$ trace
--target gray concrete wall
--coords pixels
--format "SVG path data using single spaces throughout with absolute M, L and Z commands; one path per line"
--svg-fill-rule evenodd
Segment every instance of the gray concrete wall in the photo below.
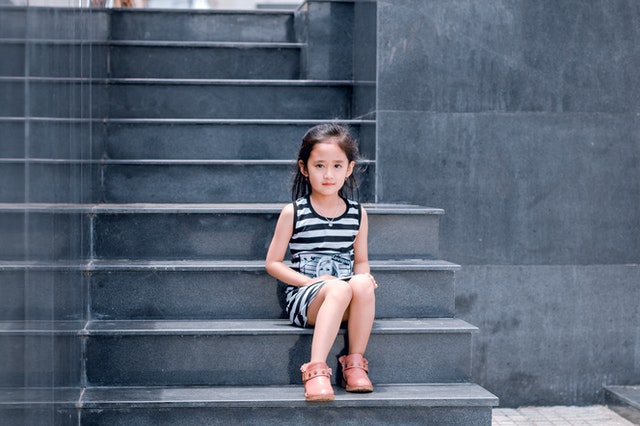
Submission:
M 482 329 L 474 339 L 473 379 L 500 397 L 502 406 L 537 404 L 589 404 L 602 402 L 602 384 L 640 384 L 640 265 L 640 72 L 640 4 L 632 0 L 378 0 L 377 160 L 379 175 L 377 194 L 378 202 L 408 202 L 446 209 L 441 225 L 441 257 L 464 266 L 457 276 L 457 314 Z

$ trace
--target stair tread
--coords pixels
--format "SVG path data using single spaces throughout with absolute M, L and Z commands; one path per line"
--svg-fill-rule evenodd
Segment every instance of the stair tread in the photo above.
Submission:
M 0 203 L 0 212 L 25 212 L 36 213 L 40 212 L 63 213 L 92 213 L 96 214 L 105 213 L 117 214 L 134 213 L 210 213 L 223 214 L 246 213 L 263 213 L 268 214 L 279 213 L 284 205 L 283 203 L 136 203 L 114 204 L 76 204 L 54 203 Z M 441 215 L 445 211 L 441 209 L 405 204 L 373 204 L 363 203 L 369 214 L 424 214 Z
M 635 386 L 605 386 L 606 390 L 616 395 L 616 397 L 622 400 L 627 404 L 635 408 L 640 410 L 640 384 Z
M 312 334 L 314 330 L 300 328 L 292 326 L 288 320 L 280 319 L 246 319 L 242 320 L 90 320 L 83 332 L 89 335 L 216 335 Z M 372 334 L 408 334 L 470 333 L 478 331 L 476 327 L 460 319 L 454 318 L 395 318 L 391 319 L 375 319 Z
M 0 260 L 0 271 L 5 270 L 37 269 L 44 270 L 72 270 L 95 271 L 141 271 L 150 270 L 181 271 L 234 271 L 238 270 L 249 271 L 263 271 L 265 266 L 264 260 L 203 260 L 94 260 L 83 263 L 76 262 L 26 261 Z M 461 269 L 459 265 L 444 260 L 418 259 L 404 259 L 398 260 L 393 259 L 389 260 L 373 260 L 369 262 L 373 271 L 389 271 L 400 270 L 423 271 L 445 271 Z
M 87 388 L 81 401 L 83 408 L 104 408 L 110 406 L 125 405 L 129 407 L 160 405 L 164 407 L 177 407 L 182 406 L 199 407 L 204 406 L 269 407 L 285 405 L 289 407 L 302 406 L 306 404 L 300 386 L 243 386 L 241 387 L 151 387 Z M 497 406 L 497 397 L 476 384 L 377 384 L 373 393 L 366 394 L 348 393 L 335 386 L 336 399 L 331 406 L 399 406 L 408 404 L 419 406 Z
M 45 404 L 70 405 L 85 408 L 143 407 L 160 406 L 164 408 L 175 407 L 210 407 L 223 406 L 250 407 L 305 406 L 305 402 L 299 385 L 287 385 L 283 386 L 262 386 L 178 387 L 89 387 L 85 389 L 73 388 L 5 388 L 0 390 L 0 405 Z M 413 406 L 495 406 L 499 403 L 497 397 L 478 385 L 471 383 L 441 384 L 437 383 L 416 383 L 414 384 L 376 384 L 374 393 L 367 394 L 348 393 L 338 387 L 333 387 L 337 398 L 330 406 L 399 406 L 409 404 Z

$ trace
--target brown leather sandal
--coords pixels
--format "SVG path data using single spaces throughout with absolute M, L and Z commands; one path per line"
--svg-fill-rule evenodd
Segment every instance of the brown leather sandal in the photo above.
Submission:
M 349 355 L 344 355 L 339 358 L 342 368 L 343 379 L 342 380 L 342 386 L 349 392 L 367 393 L 373 391 L 373 386 L 368 376 L 368 361 L 360 354 L 353 354 Z
M 331 385 L 330 378 L 332 371 L 326 363 L 320 362 L 303 364 L 301 368 L 302 376 L 302 380 L 304 384 L 305 392 L 305 399 L 308 401 L 330 401 L 334 400 L 334 393 Z

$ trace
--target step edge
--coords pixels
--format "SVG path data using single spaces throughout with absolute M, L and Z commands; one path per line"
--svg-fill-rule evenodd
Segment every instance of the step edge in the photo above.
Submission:
M 210 387 L 198 386 L 135 386 L 127 387 L 110 386 L 31 388 L 0 388 L 0 408 L 51 405 L 61 407 L 88 409 L 174 407 L 196 408 L 211 407 L 257 407 L 289 407 L 293 402 L 308 407 L 304 399 L 299 385 L 272 386 L 214 386 Z M 341 388 L 335 387 L 337 399 L 327 407 L 343 406 L 342 407 L 367 405 L 372 406 L 439 406 L 494 407 L 498 405 L 498 398 L 476 383 L 415 383 L 407 384 L 383 383 L 377 384 L 373 394 L 351 394 L 344 392 Z M 270 396 L 261 398 L 261 402 L 257 402 L 255 398 L 228 398 L 231 393 L 245 395 L 266 394 Z M 147 394 L 147 398 L 134 400 L 134 395 Z M 396 396 L 384 398 L 395 391 Z M 277 397 L 278 393 L 286 396 Z
M 293 327 L 287 319 L 237 319 L 235 320 L 89 320 L 82 333 L 87 336 L 176 336 L 194 336 L 201 335 L 205 336 L 220 335 L 226 336 L 257 335 L 309 335 L 313 333 L 312 329 Z M 375 319 L 371 335 L 398 334 L 469 334 L 477 332 L 478 328 L 462 320 L 455 318 L 394 318 L 390 319 Z M 345 330 L 339 332 L 344 335 Z
M 603 387 L 609 394 L 622 402 L 637 410 L 640 410 L 640 385 L 629 386 L 617 385 L 608 385 Z
M 180 214 L 279 214 L 286 203 L 150 203 L 94 204 L 44 203 L 0 203 L 0 213 L 39 213 L 62 214 L 167 214 L 175 213 Z M 380 204 L 362 203 L 369 215 L 441 215 L 445 213 L 443 209 L 418 206 L 407 204 Z
M 0 271 L 71 271 L 94 272 L 141 271 L 179 272 L 200 271 L 223 272 L 227 271 L 234 272 L 238 271 L 247 272 L 263 272 L 265 268 L 264 260 L 173 260 L 169 260 L 93 259 L 84 261 L 30 261 L 0 260 Z M 455 271 L 461 269 L 461 265 L 438 259 L 396 259 L 386 260 L 378 259 L 369 261 L 372 272 L 415 271 Z

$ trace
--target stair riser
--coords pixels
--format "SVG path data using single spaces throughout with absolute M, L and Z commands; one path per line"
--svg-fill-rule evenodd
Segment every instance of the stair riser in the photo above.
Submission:
M 183 124 L 167 122 L 165 123 L 109 123 L 106 129 L 106 157 L 113 159 L 248 159 L 273 160 L 295 159 L 303 136 L 315 123 L 311 122 L 296 124 Z M 373 128 L 373 124 L 349 124 L 353 135 L 358 140 L 361 154 L 367 159 L 375 159 L 375 137 L 368 129 Z
M 277 214 L 102 214 L 94 214 L 91 225 L 89 214 L 69 214 L 29 213 L 0 213 L 0 230 L 6 243 L 0 246 L 0 260 L 74 260 L 91 257 L 91 253 L 84 253 L 81 248 L 90 246 L 90 236 L 93 236 L 93 256 L 98 259 L 154 259 L 173 260 L 196 259 L 264 259 L 277 221 Z M 428 259 L 438 257 L 438 215 L 377 215 L 370 212 L 369 255 L 371 259 L 408 258 Z M 69 239 L 68 235 L 78 235 L 78 239 Z M 25 234 L 25 226 L 29 226 L 29 232 Z M 65 234 L 65 239 L 56 236 Z
M 350 104 L 351 88 L 347 86 L 252 85 L 237 84 L 153 84 L 112 82 L 109 87 L 109 117 L 114 118 L 209 118 L 232 119 L 325 119 L 350 118 Z
M 91 317 L 97 319 L 208 319 L 277 318 L 285 317 L 278 301 L 281 297 L 275 280 L 263 272 L 158 272 L 150 270 L 137 272 L 93 272 L 90 279 Z M 380 271 L 373 268 L 372 272 L 380 286 L 376 292 L 376 314 L 378 318 L 427 317 L 452 317 L 454 313 L 453 286 L 453 271 Z
M 111 46 L 110 51 L 111 78 L 180 78 L 203 79 L 296 79 L 300 77 L 300 52 L 299 48 L 225 47 L 178 47 L 156 46 L 152 47 L 136 46 Z
M 29 117 L 85 118 L 103 118 L 107 116 L 107 86 L 103 84 L 92 83 L 88 80 L 76 81 L 52 81 L 48 80 L 30 81 L 26 84 L 24 80 L 12 81 L 0 81 L 0 117 L 25 117 L 25 103 L 29 104 Z
M 189 426 L 197 424 L 218 425 L 223 426 L 235 424 L 269 426 L 293 425 L 298 426 L 333 425 L 360 426 L 364 424 L 386 426 L 390 425 L 419 426 L 429 425 L 448 426 L 491 426 L 491 407 L 396 407 L 343 407 L 335 408 L 322 403 L 302 408 L 202 408 L 198 407 L 166 410 L 156 408 L 138 409 L 110 409 L 82 410 L 82 424 L 89 426 L 109 425 L 152 426 L 164 425 L 179 426 Z
M 57 335 L 44 333 L 35 335 L 9 335 L 0 333 L 0 381 L 3 387 L 43 387 L 50 386 L 73 387 L 79 383 L 81 375 L 81 366 L 79 362 L 69 366 L 68 359 L 82 359 L 81 340 L 79 336 L 73 335 Z
M 106 77 L 107 49 L 105 44 L 84 44 L 80 45 L 68 44 L 60 44 L 30 43 L 26 46 L 24 42 L 0 42 L 0 57 L 12 59 L 0 61 L 0 76 L 24 77 L 26 75 L 34 77 L 85 77 L 102 78 Z M 25 62 L 29 64 L 27 73 L 25 67 Z M 45 62 L 41 58 L 51 58 Z
M 91 165 L 76 163 L 49 164 L 36 162 L 27 164 L 16 162 L 0 163 L 0 180 L 3 184 L 0 188 L 0 203 L 21 203 L 25 202 L 40 203 L 81 203 L 98 202 L 97 198 L 92 196 L 92 190 L 90 186 L 80 187 L 78 182 L 93 182 L 93 188 L 99 188 L 100 178 L 98 169 L 92 170 Z M 28 182 L 29 192 L 26 191 L 26 182 Z
M 80 320 L 82 313 L 86 311 L 85 292 L 85 277 L 84 272 L 77 270 L 37 270 L 20 268 L 11 270 L 0 270 L 0 321 L 20 321 L 28 318 L 34 321 L 69 320 Z
M 128 215 L 104 214 L 95 217 L 95 257 L 101 259 L 243 259 L 264 259 L 277 221 L 277 214 L 259 215 L 223 215 L 207 214 L 173 215 L 154 214 Z M 438 216 L 426 215 L 381 215 L 369 214 L 369 255 L 371 259 L 400 258 L 438 258 Z
M 28 151 L 25 155 L 25 120 L 0 121 L 0 133 L 2 137 L 2 158 L 50 158 L 73 159 L 88 158 L 99 159 L 103 156 L 112 159 L 224 159 L 295 160 L 302 138 L 308 129 L 318 123 L 312 122 L 275 124 L 268 122 L 252 124 L 234 123 L 197 123 L 193 124 L 177 123 L 170 120 L 160 123 L 106 123 L 91 121 L 28 121 L 29 142 Z M 375 158 L 375 144 L 374 125 L 366 123 L 348 124 L 354 137 L 359 143 L 360 152 L 363 157 L 371 160 Z
M 300 366 L 309 360 L 312 334 L 302 334 L 292 326 L 292 333 L 280 335 L 194 335 L 90 336 L 87 340 L 87 378 L 90 385 L 102 386 L 207 385 L 281 385 L 301 383 Z M 367 351 L 367 357 L 370 363 L 370 376 L 373 382 L 388 383 L 434 383 L 467 382 L 470 377 L 470 351 L 471 335 L 467 333 L 389 334 L 380 335 L 374 333 L 371 337 Z M 337 356 L 344 348 L 344 336 L 339 336 L 329 356 L 330 367 L 337 371 Z
M 82 40 L 86 42 L 93 40 L 99 41 L 108 39 L 109 29 L 109 23 L 108 19 L 109 11 L 96 8 L 92 9 L 65 8 L 61 7 L 56 8 L 38 7 L 17 7 L 13 5 L 9 7 L 3 7 L 0 16 L 0 38 L 15 39 L 26 38 L 36 40 L 46 39 L 69 40 Z
M 56 261 L 75 260 L 89 257 L 87 251 L 90 243 L 89 222 L 87 215 L 77 214 L 16 213 L 0 213 L 0 233 L 3 237 L 3 241 L 0 245 L 0 260 L 23 261 L 27 259 L 34 261 Z
M 287 202 L 291 200 L 291 181 L 295 167 L 293 163 L 282 165 L 160 165 L 110 165 L 102 167 L 102 174 L 104 181 L 102 200 L 108 203 L 238 203 L 248 202 L 252 203 Z M 372 177 L 373 171 L 371 166 L 360 178 L 359 193 L 361 201 L 369 201 L 373 199 Z
M 0 121 L 0 135 L 2 135 L 2 150 L 1 154 L 3 158 L 26 158 L 75 159 L 89 158 L 93 155 L 99 158 L 102 156 L 103 132 L 102 124 L 89 121 L 31 121 L 22 120 Z M 0 169 L 4 166 L 0 165 Z
M 111 40 L 159 40 L 182 41 L 219 41 L 242 42 L 294 42 L 295 38 L 293 34 L 293 13 L 268 13 L 264 14 L 246 13 L 208 13 L 204 11 L 173 11 L 169 14 L 158 11 L 139 11 L 138 13 L 127 10 L 126 13 L 113 12 L 111 18 Z

